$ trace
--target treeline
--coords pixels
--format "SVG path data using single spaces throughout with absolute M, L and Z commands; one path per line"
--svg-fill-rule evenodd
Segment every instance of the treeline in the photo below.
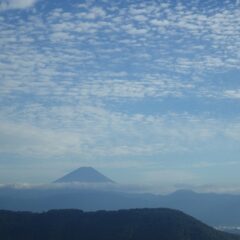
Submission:
M 100 240 L 175 240 L 236 240 L 240 238 L 236 236 L 220 232 L 215 230 L 187 215 L 179 211 L 167 209 L 135 209 L 133 210 L 105 211 L 91 212 L 84 212 L 80 210 L 53 210 L 42 213 L 18 212 L 0 211 L 0 239 L 7 240 Z

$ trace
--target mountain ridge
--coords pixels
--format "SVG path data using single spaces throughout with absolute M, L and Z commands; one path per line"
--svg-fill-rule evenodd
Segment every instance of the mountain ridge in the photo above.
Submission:
M 180 211 L 166 208 L 146 209 L 136 209 L 113 211 L 84 212 L 81 210 L 51 210 L 47 212 L 39 213 L 0 211 L 0 236 L 2 239 L 15 240 L 56 240 L 63 240 L 68 239 L 75 240 L 79 239 L 90 240 L 96 240 L 100 238 L 106 240 L 170 240 L 176 239 L 179 240 L 239 240 L 240 237 L 222 232 L 212 228 L 188 215 Z
M 73 184 L 69 184 L 58 187 L 57 183 L 54 188 L 17 188 L 19 189 L 8 187 L 0 188 L 0 209 L 19 211 L 29 211 L 38 212 L 47 211 L 54 208 L 63 209 L 81 209 L 87 211 L 108 210 L 112 210 L 136 208 L 154 208 L 163 207 L 177 209 L 191 215 L 212 226 L 240 226 L 240 210 L 239 205 L 240 199 L 240 195 L 219 194 L 209 193 L 197 193 L 193 192 L 190 194 L 179 191 L 171 194 L 165 195 L 146 194 L 129 192 L 124 192 L 116 190 L 107 190 L 108 184 L 104 184 L 103 188 L 99 187 L 102 184 L 93 184 L 94 188 L 88 188 L 88 184 L 82 188 L 80 183 L 78 187 Z

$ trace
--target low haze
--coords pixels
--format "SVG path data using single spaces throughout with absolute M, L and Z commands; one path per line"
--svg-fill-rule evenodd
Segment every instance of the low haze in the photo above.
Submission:
M 47 184 L 82 166 L 92 166 L 111 179 L 121 184 L 149 186 L 156 192 L 187 188 L 200 191 L 231 192 L 240 192 L 240 78 L 240 2 L 235 0 L 177 1 L 130 0 L 118 1 L 103 0 L 99 1 L 55 0 L 0 0 L 0 173 L 0 184 L 18 183 Z

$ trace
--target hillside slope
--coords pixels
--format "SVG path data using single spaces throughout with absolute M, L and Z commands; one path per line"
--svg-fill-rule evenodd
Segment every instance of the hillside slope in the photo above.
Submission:
M 175 239 L 180 240 L 236 240 L 240 238 L 233 235 L 223 233 L 213 229 L 189 216 L 177 210 L 163 209 L 137 209 L 133 210 L 108 211 L 88 212 L 85 213 L 79 210 L 54 210 L 44 213 L 16 212 L 0 211 L 0 239 L 17 240 L 56 240 L 78 240 L 76 239 L 93 240 L 101 239 L 108 240 L 171 240 Z

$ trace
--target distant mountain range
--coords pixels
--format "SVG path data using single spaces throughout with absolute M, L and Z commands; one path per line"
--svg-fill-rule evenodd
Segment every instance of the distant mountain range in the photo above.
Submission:
M 81 239 L 88 240 L 97 240 L 101 239 L 108 240 L 193 240 L 240 240 L 239 236 L 228 234 L 215 230 L 187 215 L 179 211 L 167 209 L 136 209 L 134 210 L 108 211 L 90 212 L 84 212 L 77 210 L 54 210 L 44 213 L 39 214 L 27 212 L 18 212 L 0 211 L 0 238 L 6 240 L 77 240 Z
M 88 179 L 90 183 L 103 184 L 107 183 L 106 185 L 111 184 L 113 181 L 91 168 L 81 168 L 56 181 L 56 186 L 49 188 L 34 188 L 18 189 L 9 187 L 5 187 L 0 188 L 0 209 L 19 211 L 32 211 L 36 212 L 47 211 L 51 209 L 81 209 L 85 211 L 108 210 L 112 210 L 138 208 L 156 208 L 163 207 L 181 210 L 212 226 L 240 226 L 240 195 L 205 193 L 197 193 L 190 191 L 178 191 L 168 195 L 161 195 L 137 193 L 129 193 L 121 191 L 98 188 L 88 188 L 88 183 L 84 188 L 72 187 L 72 182 L 86 183 Z M 88 175 L 85 173 L 91 173 Z M 66 182 L 67 186 L 64 186 Z

